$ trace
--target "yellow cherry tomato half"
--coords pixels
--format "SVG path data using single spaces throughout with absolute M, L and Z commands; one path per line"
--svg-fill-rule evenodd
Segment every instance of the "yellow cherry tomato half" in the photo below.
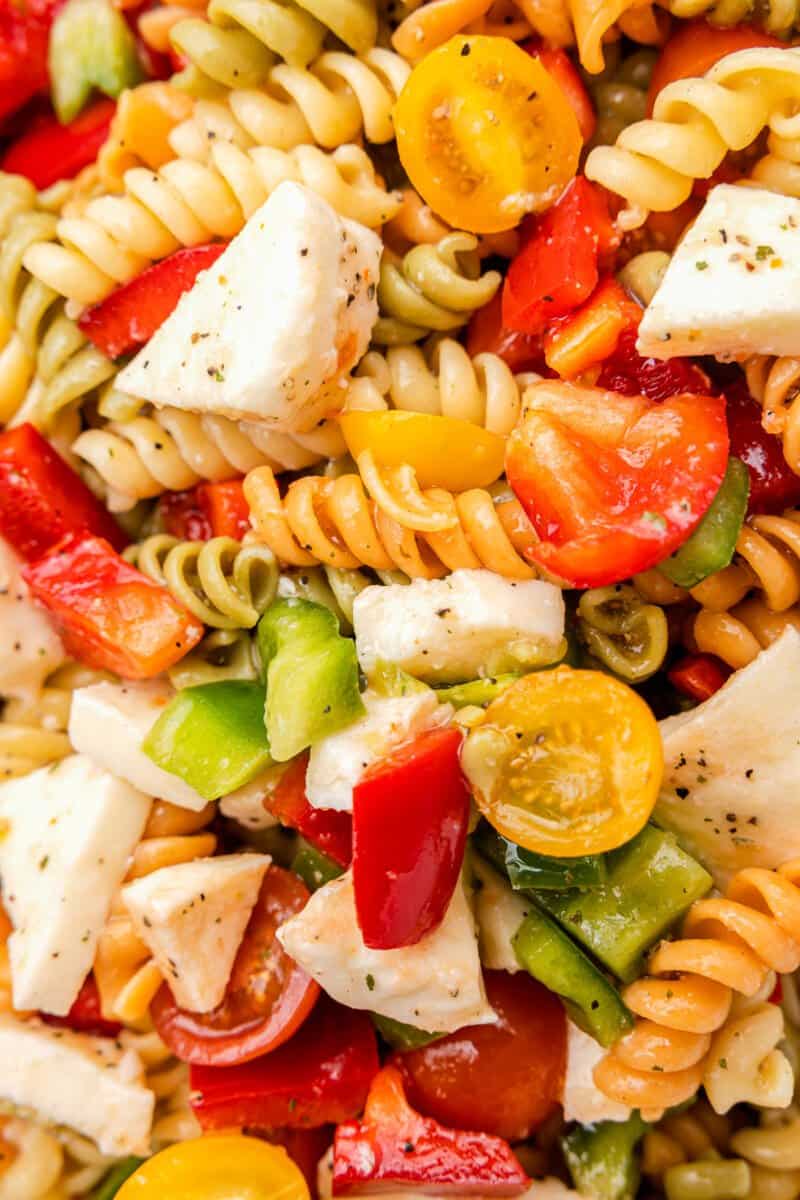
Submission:
M 632 689 L 608 674 L 562 667 L 524 676 L 487 707 L 485 720 L 470 732 L 462 750 L 462 764 L 482 814 L 502 835 L 529 850 L 557 857 L 597 854 L 628 842 L 645 825 L 655 804 L 663 770 L 662 746 L 657 723 L 648 706 Z
M 355 411 L 342 414 L 340 422 L 345 441 L 354 460 L 365 450 L 370 450 L 377 464 L 386 467 L 412 465 L 422 488 L 439 487 L 456 492 L 487 486 L 497 480 L 504 470 L 505 438 L 469 421 L 440 415 L 392 410 L 388 411 Z
M 505 37 L 456 36 L 429 54 L 414 68 L 395 106 L 394 119 L 399 155 L 412 184 L 436 213 L 460 230 L 488 233 L 512 229 L 527 212 L 539 212 L 551 205 L 576 173 L 582 142 L 578 121 L 565 95 L 541 63 Z
M 282 1148 L 254 1138 L 239 1135 L 211 1134 L 170 1146 L 144 1162 L 117 1192 L 117 1200 L 251 1200 L 309 1200 L 309 1191 L 302 1173 Z

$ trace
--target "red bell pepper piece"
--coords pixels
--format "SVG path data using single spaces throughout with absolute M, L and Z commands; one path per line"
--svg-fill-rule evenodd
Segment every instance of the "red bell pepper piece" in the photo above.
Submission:
M 459 751 L 463 735 L 457 727 L 426 731 L 367 770 L 353 790 L 353 883 L 358 921 L 367 947 L 384 950 L 415 944 L 440 923 L 450 902 L 461 870 L 469 819 L 469 791 L 459 765 Z
M 166 533 L 183 540 L 200 541 L 209 540 L 213 535 L 210 521 L 207 513 L 201 505 L 197 487 L 188 490 L 176 492 L 166 492 L 159 499 L 157 506 L 158 517 Z
M 769 1002 L 780 1005 L 783 999 L 782 979 L 779 975 L 776 979 L 776 983 L 772 993 L 769 998 Z
M 22 573 L 34 596 L 48 609 L 58 624 L 66 649 L 79 661 L 130 679 L 145 679 L 159 674 L 182 658 L 203 636 L 204 626 L 166 590 L 123 560 L 105 539 L 85 534 L 68 537 L 51 553 L 24 568 Z
M 49 89 L 47 58 L 49 30 L 56 12 L 64 0 L 18 0 L 1 0 L 0 5 L 0 121 L 19 109 L 35 95 L 46 93 Z
M 348 1120 L 362 1110 L 371 1081 L 379 1069 L 376 1033 L 367 1014 L 346 1008 L 322 994 L 310 1017 L 290 1040 L 269 1053 L 242 1064 L 229 1067 L 190 1066 L 191 1105 L 203 1129 L 218 1129 L 234 1126 L 306 1128 Z
M 567 99 L 578 121 L 583 142 L 588 142 L 593 135 L 596 123 L 596 115 L 591 98 L 575 65 L 564 50 L 548 47 L 539 39 L 531 39 L 520 47 L 533 57 L 538 58 L 548 73 L 560 87 Z
M 549 372 L 544 363 L 541 335 L 526 334 L 510 329 L 502 323 L 502 294 L 498 291 L 490 302 L 473 313 L 468 326 L 466 344 L 467 352 L 473 357 L 483 353 L 492 353 L 503 359 L 513 372 L 528 371 Z
M 643 395 L 649 399 L 659 401 L 687 392 L 709 394 L 713 391 L 710 380 L 697 364 L 686 358 L 675 358 L 663 361 L 639 355 L 635 347 L 638 329 L 632 328 L 624 331 L 620 336 L 615 350 L 603 363 L 596 386 L 628 396 Z
M 77 322 L 83 332 L 107 357 L 114 358 L 129 353 L 145 344 L 173 311 L 182 295 L 193 286 L 200 272 L 210 267 L 226 249 L 226 243 L 215 243 L 180 250 L 149 267 L 133 280 L 117 289 L 105 299 L 85 310 Z
M 620 337 L 625 331 L 637 328 L 643 311 L 628 295 L 612 276 L 600 282 L 585 303 L 568 316 L 557 321 L 548 328 L 544 336 L 545 357 L 547 364 L 563 378 L 575 378 L 591 367 L 601 362 L 616 350 Z
M 187 491 L 166 493 L 159 500 L 159 515 L 166 531 L 174 536 L 184 539 L 204 541 L 217 536 L 225 536 L 240 540 L 250 528 L 249 507 L 244 497 L 242 480 L 236 480 L 203 484 Z
M 93 975 L 89 974 L 85 980 L 67 1016 L 59 1017 L 44 1013 L 40 1014 L 41 1019 L 50 1026 L 65 1028 L 78 1032 L 108 1037 L 118 1037 L 123 1025 L 106 1019 L 102 1016 L 99 992 Z
M 26 176 L 39 189 L 46 188 L 60 180 L 73 178 L 82 169 L 95 161 L 98 151 L 106 139 L 116 108 L 116 102 L 102 98 L 69 123 L 62 126 L 54 116 L 44 117 L 12 144 L 5 153 L 0 164 L 1 170 Z
M 600 258 L 615 246 L 615 235 L 607 203 L 602 192 L 582 176 L 578 176 L 566 189 L 557 203 L 542 216 L 525 222 L 522 247 L 510 265 L 503 290 L 502 321 L 508 328 L 531 334 L 541 333 L 551 320 L 569 314 L 589 297 L 598 283 Z
M 334 1136 L 333 1191 L 335 1196 L 375 1190 L 377 1185 L 385 1190 L 409 1189 L 429 1191 L 436 1194 L 515 1196 L 526 1190 L 529 1180 L 507 1142 L 496 1136 L 450 1129 L 414 1111 L 407 1102 L 400 1073 L 395 1067 L 385 1067 L 373 1081 L 362 1120 L 340 1125 Z
M 683 658 L 668 671 L 668 678 L 675 688 L 684 695 L 701 702 L 708 699 L 721 688 L 731 674 L 731 670 L 720 660 L 710 654 L 692 654 Z
M 730 453 L 746 463 L 750 473 L 749 512 L 762 513 L 778 513 L 800 502 L 800 476 L 796 475 L 785 459 L 781 438 L 764 430 L 762 424 L 762 406 L 750 395 L 743 378 L 723 389 L 727 400 L 727 416 L 730 435 Z
M 285 826 L 296 830 L 310 843 L 343 867 L 349 866 L 352 858 L 352 820 L 349 813 L 314 808 L 308 801 L 305 790 L 305 781 L 309 755 L 305 754 L 290 762 L 275 790 L 265 803 L 272 814 Z
M 105 539 L 117 549 L 123 549 L 129 540 L 112 517 L 76 474 L 32 425 L 27 423 L 0 433 L 0 533 L 24 558 L 31 560 L 39 557 L 68 535 L 87 531 Z

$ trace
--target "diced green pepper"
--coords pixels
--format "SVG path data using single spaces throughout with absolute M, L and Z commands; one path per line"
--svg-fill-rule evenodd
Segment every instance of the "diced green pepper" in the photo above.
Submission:
M 370 687 L 381 696 L 395 698 L 432 691 L 429 686 L 411 675 L 395 664 L 378 660 L 373 671 L 369 677 Z
M 50 33 L 48 62 L 53 105 L 59 120 L 65 124 L 77 116 L 95 89 L 114 99 L 125 89 L 138 83 L 143 78 L 134 37 L 123 15 L 111 0 L 68 0 L 56 16 Z
M 118 1161 L 103 1178 L 100 1183 L 91 1193 L 91 1200 L 112 1200 L 124 1183 L 146 1159 L 140 1157 L 130 1156 Z
M 561 1139 L 562 1149 L 575 1186 L 580 1194 L 592 1200 L 634 1200 L 638 1189 L 640 1176 L 636 1152 L 637 1143 L 649 1127 L 635 1111 L 626 1122 L 605 1122 L 592 1126 L 575 1128 Z
M 437 689 L 440 702 L 448 702 L 458 709 L 468 706 L 486 706 L 504 692 L 521 677 L 521 673 L 507 673 L 496 676 L 488 677 Z
M 589 892 L 568 892 L 536 891 L 536 898 L 576 939 L 584 944 L 599 961 L 623 981 L 629 981 L 638 975 L 642 956 L 712 884 L 711 877 L 699 863 L 680 848 L 674 835 L 649 825 L 629 843 L 606 855 L 607 882 Z
M 311 892 L 315 891 L 342 874 L 343 870 L 336 862 L 301 838 L 290 869 L 303 880 Z
M 572 888 L 585 889 L 597 887 L 606 881 L 607 873 L 604 855 L 595 855 L 573 858 L 556 858 L 526 850 L 498 834 L 491 826 L 483 822 L 475 835 L 478 846 L 487 857 L 506 874 L 513 888 L 518 891 L 529 892 L 536 889 L 557 890 L 561 891 Z
M 404 1051 L 414 1050 L 423 1047 L 445 1035 L 438 1033 L 430 1033 L 413 1026 L 373 1012 L 371 1016 L 373 1023 L 381 1036 L 393 1049 Z
M 248 782 L 273 762 L 263 720 L 264 688 L 259 682 L 223 681 L 185 689 L 177 693 L 155 723 L 142 744 L 142 749 L 158 766 L 182 779 L 207 800 L 213 800 L 230 793 Z
M 699 525 L 679 549 L 659 565 L 659 570 L 675 584 L 687 588 L 695 586 L 710 575 L 730 564 L 734 553 L 736 542 L 746 514 L 749 491 L 749 474 L 747 466 L 739 459 L 730 456 L 725 475 L 717 493 Z
M 339 635 L 337 618 L 329 609 L 309 601 L 295 598 L 281 598 L 268 608 L 258 624 L 258 644 L 267 680 L 267 693 L 264 718 L 274 759 L 285 762 L 307 747 L 351 723 L 365 712 L 359 689 L 358 665 L 354 641 Z
M 520 965 L 549 989 L 560 996 L 571 1019 L 604 1046 L 611 1046 L 633 1025 L 632 1017 L 616 990 L 584 953 L 547 915 L 535 909 L 528 915 L 512 940 L 513 948 Z

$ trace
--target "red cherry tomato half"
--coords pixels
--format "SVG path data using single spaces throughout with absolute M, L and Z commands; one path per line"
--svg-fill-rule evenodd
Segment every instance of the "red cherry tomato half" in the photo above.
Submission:
M 730 453 L 746 463 L 750 474 L 749 511 L 775 513 L 800 502 L 800 477 L 794 473 L 784 457 L 781 438 L 763 429 L 761 405 L 751 396 L 743 378 L 724 388 L 727 404 L 727 417 L 730 434 Z
M 513 1141 L 525 1138 L 543 1122 L 555 1108 L 561 1094 L 566 1062 L 566 1019 L 559 999 L 526 973 L 511 974 L 491 970 L 484 975 L 488 999 L 500 1019 L 497 1025 L 469 1026 L 417 1050 L 397 1056 L 397 1062 L 403 1072 L 411 1104 L 421 1112 L 452 1128 L 477 1129 Z
M 216 1009 L 204 1014 L 191 1013 L 178 1007 L 167 984 L 162 985 L 151 1006 L 151 1015 L 160 1036 L 177 1057 L 190 1063 L 223 1066 L 246 1062 L 286 1042 L 309 1015 L 319 994 L 319 987 L 283 950 L 275 936 L 276 928 L 305 907 L 309 891 L 296 875 L 272 865 L 267 872 L 235 961 L 224 999 Z
M 652 400 L 660 401 L 682 393 L 711 393 L 712 389 L 709 379 L 697 364 L 686 358 L 676 358 L 663 361 L 639 355 L 635 347 L 637 331 L 631 328 L 621 334 L 615 350 L 604 362 L 595 386 L 629 396 L 643 395 Z

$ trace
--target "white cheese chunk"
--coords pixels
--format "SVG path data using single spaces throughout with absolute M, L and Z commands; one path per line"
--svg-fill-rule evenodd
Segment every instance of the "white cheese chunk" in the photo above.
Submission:
M 309 431 L 329 412 L 342 406 L 344 377 L 365 353 L 378 312 L 376 295 L 381 249 L 380 239 L 366 227 L 339 216 L 329 204 L 308 188 L 289 181 L 280 184 L 211 268 L 202 274 L 149 342 L 116 379 L 120 390 L 159 405 L 267 422 L 278 432 Z
M 175 693 L 169 684 L 159 680 L 142 682 L 100 683 L 76 690 L 73 695 L 68 733 L 75 749 L 120 778 L 125 780 L 148 795 L 194 811 L 201 811 L 208 803 L 192 788 L 177 776 L 162 769 L 147 756 L 141 748 L 142 742 Z
M 607 1052 L 598 1042 L 568 1019 L 567 1024 L 567 1060 L 561 1100 L 564 1108 L 565 1120 L 588 1124 L 603 1121 L 623 1122 L 632 1114 L 630 1108 L 603 1095 L 594 1083 L 593 1076 L 594 1069 Z
M 771 191 L 723 184 L 712 189 L 704 206 L 676 249 L 663 279 L 640 323 L 637 351 L 661 360 L 683 355 L 714 355 L 723 359 L 741 359 L 756 354 L 795 355 L 800 353 L 800 200 Z
M 66 656 L 60 639 L 46 613 L 35 604 L 20 573 L 22 562 L 8 544 L 0 537 L 0 695 L 7 698 L 33 699 L 40 690 L 46 677 L 64 661 Z
M 214 1008 L 223 998 L 235 957 L 270 861 L 267 855 L 245 853 L 197 860 L 162 868 L 123 887 L 122 899 L 143 942 L 147 945 L 168 983 L 178 1005 L 193 1012 L 207 1012 Z
M 565 611 L 561 590 L 548 582 L 507 580 L 490 571 L 460 569 L 441 580 L 414 579 L 409 585 L 371 586 L 356 596 L 353 617 L 359 662 L 368 676 L 380 659 L 397 665 L 426 682 L 456 682 L 516 669 L 555 662 L 562 650 Z
M 94 1037 L 51 1028 L 36 1021 L 21 1021 L 11 1015 L 0 1015 L 0 1097 L 19 1107 L 30 1109 L 49 1122 L 70 1127 L 95 1142 L 103 1154 L 118 1156 L 150 1153 L 149 1138 L 155 1101 L 154 1093 L 144 1085 L 144 1073 L 141 1061 L 135 1050 L 122 1048 L 115 1039 Z
M 274 792 L 288 765 L 280 762 L 267 768 L 253 779 L 220 800 L 219 807 L 221 814 L 250 830 L 262 830 L 274 827 L 280 822 L 266 809 L 265 802 Z
M 384 757 L 393 749 L 428 728 L 445 725 L 452 719 L 453 709 L 449 704 L 440 705 L 433 689 L 401 697 L 381 697 L 368 690 L 362 697 L 366 710 L 365 715 L 343 730 L 324 739 L 312 746 L 306 779 L 306 793 L 311 805 L 317 808 L 352 812 L 353 788 L 366 769 L 373 763 Z
M 735 673 L 717 693 L 695 708 L 659 722 L 666 762 L 662 787 L 654 815 L 659 824 L 675 832 L 686 849 L 701 861 L 721 888 L 738 869 L 753 866 L 772 869 L 800 854 L 800 635 L 790 626 L 770 647 L 762 651 L 752 663 Z
M 15 930 L 8 940 L 14 1007 L 19 1010 L 35 1009 L 64 1016 L 69 1010 L 93 962 L 97 943 L 113 898 L 127 870 L 129 858 L 141 836 L 150 808 L 151 799 L 82 756 L 70 756 L 57 764 L 0 785 L 0 872 L 4 903 Z
M 530 911 L 531 904 L 512 888 L 486 861 L 476 854 L 472 858 L 472 868 L 478 882 L 475 898 L 475 914 L 478 926 L 480 955 L 481 961 L 486 968 L 514 973 L 521 969 L 513 948 L 512 940 Z
M 391 950 L 373 950 L 365 946 L 357 921 L 352 878 L 350 871 L 317 891 L 302 911 L 279 928 L 277 935 L 285 949 L 333 998 L 351 1008 L 370 1010 L 431 1032 L 451 1032 L 466 1025 L 493 1023 L 496 1019 L 484 993 L 474 921 L 463 887 L 457 886 L 444 919 L 437 928 L 415 945 Z

